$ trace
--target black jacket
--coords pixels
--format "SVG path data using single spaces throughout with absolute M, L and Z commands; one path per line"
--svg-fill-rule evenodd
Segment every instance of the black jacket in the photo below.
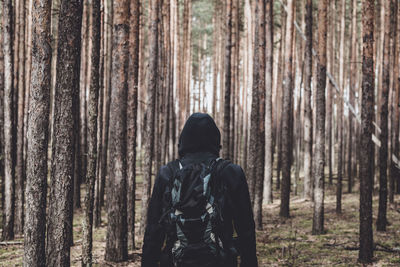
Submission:
M 244 173 L 241 167 L 230 162 L 220 173 L 218 179 L 221 179 L 226 186 L 228 200 L 222 210 L 222 215 L 225 223 L 223 236 L 228 237 L 232 237 L 235 231 L 237 236 L 235 246 L 239 252 L 240 256 L 241 267 L 257 267 L 255 231 L 255 227 L 247 183 Z M 165 248 L 166 231 L 159 222 L 166 205 L 163 200 L 163 195 L 173 174 L 174 170 L 173 161 L 161 167 L 156 178 L 148 210 L 147 224 L 144 237 L 142 255 L 142 267 L 168 267 L 172 266 L 171 259 L 171 252 Z M 219 131 L 211 117 L 206 114 L 195 113 L 187 121 L 180 137 L 179 146 L 180 162 L 184 165 L 196 162 L 208 162 L 218 157 L 220 145 L 220 136 Z M 230 263 L 225 266 L 230 267 L 237 266 L 234 263 Z M 201 147 L 196 145 L 201 143 Z

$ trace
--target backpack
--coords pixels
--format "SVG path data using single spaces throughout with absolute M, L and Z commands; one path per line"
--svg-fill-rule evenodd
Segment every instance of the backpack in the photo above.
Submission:
M 217 200 L 224 194 L 224 187 L 218 176 L 219 171 L 230 163 L 219 158 L 213 161 L 208 165 L 204 163 L 189 164 L 183 167 L 181 162 L 177 161 L 179 167 L 175 172 L 173 179 L 170 180 L 170 185 L 167 191 L 169 205 L 159 222 L 164 224 L 167 231 L 169 247 L 171 252 L 173 265 L 176 267 L 214 267 L 219 265 L 226 258 L 224 247 L 224 243 L 220 234 L 220 230 L 223 220 L 220 207 Z

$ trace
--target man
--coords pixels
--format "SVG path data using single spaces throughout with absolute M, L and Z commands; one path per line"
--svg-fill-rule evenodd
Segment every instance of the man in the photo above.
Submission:
M 244 172 L 240 166 L 218 158 L 220 149 L 220 132 L 214 121 L 208 114 L 194 113 L 187 120 L 180 136 L 178 145 L 179 159 L 161 167 L 156 178 L 148 210 L 148 219 L 143 242 L 142 267 L 168 266 L 189 267 L 203 267 L 207 266 L 230 267 L 237 266 L 237 258 L 239 254 L 241 267 L 257 267 L 255 228 L 248 188 Z M 237 236 L 234 239 L 234 231 Z

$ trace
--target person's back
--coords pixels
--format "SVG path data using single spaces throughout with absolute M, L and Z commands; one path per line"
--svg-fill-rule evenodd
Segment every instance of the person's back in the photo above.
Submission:
M 257 266 L 255 229 L 248 188 L 244 173 L 241 167 L 237 165 L 218 158 L 220 147 L 220 133 L 212 118 L 208 114 L 194 113 L 187 121 L 182 131 L 179 141 L 179 160 L 173 161 L 161 167 L 156 179 L 148 211 L 148 219 L 143 243 L 142 266 L 146 267 L 167 266 L 199 267 L 212 266 L 230 267 L 237 266 L 237 250 L 240 256 L 240 266 L 252 267 Z M 179 216 L 183 212 L 177 210 L 176 206 L 182 203 L 176 203 L 178 194 L 174 192 L 179 189 L 179 193 L 189 190 L 183 185 L 181 190 L 180 183 L 176 183 L 177 176 L 182 175 L 180 170 L 193 169 L 192 166 L 209 166 L 212 182 L 209 191 L 205 185 L 203 199 L 207 205 L 207 212 L 220 220 L 213 219 L 208 223 L 206 216 L 201 213 L 202 205 L 193 201 L 200 198 L 192 195 L 194 190 L 187 193 L 186 200 L 199 211 L 199 216 L 205 223 L 205 227 L 200 227 L 205 234 L 201 234 L 210 242 L 202 241 L 201 237 L 197 243 L 202 242 L 208 243 L 208 247 L 213 248 L 211 240 L 215 241 L 215 247 L 223 251 L 217 255 L 224 255 L 223 262 L 213 263 L 209 257 L 202 256 L 201 248 L 197 251 L 192 249 L 191 254 L 183 255 L 189 248 L 187 237 L 194 236 L 195 228 L 190 228 L 190 223 L 183 220 L 179 225 L 164 219 L 170 215 L 174 217 L 179 212 Z M 179 264 L 177 257 L 185 258 L 192 257 L 190 262 Z M 211 232 L 206 226 L 212 223 L 220 225 L 212 227 L 211 239 L 206 237 Z M 215 204 L 215 209 L 208 209 L 210 200 Z M 185 176 L 186 181 L 194 178 Z M 233 239 L 234 231 L 238 236 Z M 216 190 L 217 187 L 225 190 Z

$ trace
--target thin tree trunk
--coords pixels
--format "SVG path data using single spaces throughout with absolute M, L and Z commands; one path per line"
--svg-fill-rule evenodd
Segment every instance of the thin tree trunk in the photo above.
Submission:
M 26 170 L 27 176 L 25 197 L 26 203 L 25 221 L 28 222 L 24 228 L 24 251 L 23 264 L 30 267 L 41 266 L 45 266 L 45 244 L 47 173 L 47 160 L 48 138 L 50 91 L 51 85 L 51 40 L 50 31 L 51 9 L 51 1 L 45 1 L 33 0 L 32 17 L 33 27 L 32 38 L 32 69 L 30 95 L 28 129 L 27 167 Z
M 232 57 L 231 58 L 232 50 L 232 0 L 226 0 L 227 20 L 226 21 L 226 34 L 225 32 L 226 37 L 225 56 L 225 74 L 224 110 L 223 135 L 223 143 L 222 147 L 223 151 L 223 157 L 227 159 L 231 157 L 229 150 L 231 140 L 230 131 L 230 118 L 231 118 L 230 114 L 231 108 L 230 109 L 231 91 L 231 75 L 232 67 L 231 69 L 232 61 L 231 63 Z
M 312 70 L 312 44 L 313 40 L 312 29 L 312 24 L 313 20 L 312 13 L 312 0 L 307 0 L 306 5 L 306 13 L 305 17 L 306 25 L 306 33 L 305 60 L 305 68 L 304 95 L 304 150 L 304 199 L 312 199 L 312 131 L 313 127 L 312 122 L 311 90 Z
M 293 55 L 293 51 L 292 47 L 293 43 L 293 28 L 295 8 L 295 0 L 288 0 L 287 10 L 288 10 L 286 26 L 285 43 L 285 53 L 284 76 L 283 101 L 282 112 L 282 174 L 281 195 L 280 216 L 284 218 L 289 218 L 290 188 L 291 173 L 292 153 L 292 139 L 293 133 L 292 124 L 292 109 L 293 87 L 293 69 L 292 65 Z
M 273 123 L 272 114 L 272 102 L 273 80 L 273 12 L 273 2 L 273 0 L 266 1 L 266 7 L 265 11 L 266 21 L 265 20 L 266 26 L 266 72 L 265 87 L 266 91 L 265 108 L 265 169 L 264 192 L 264 202 L 268 204 L 272 203 L 272 188 L 273 166 L 273 130 L 272 121 Z
M 131 1 L 130 10 L 131 10 L 130 21 L 130 31 L 129 72 L 129 79 L 128 84 L 129 88 L 128 93 L 127 134 L 128 178 L 128 228 L 129 238 L 128 242 L 131 248 L 135 248 L 135 223 L 136 177 L 136 147 L 137 125 L 137 111 L 138 107 L 137 102 L 138 95 L 139 69 L 139 40 L 140 6 L 140 0 Z
M 15 195 L 16 199 L 15 204 L 15 234 L 23 234 L 24 218 L 24 184 L 25 178 L 24 153 L 24 115 L 25 93 L 25 80 L 24 78 L 25 74 L 24 70 L 25 64 L 25 1 L 23 0 L 20 3 L 19 10 L 15 11 L 19 13 L 19 27 L 18 32 L 19 36 L 18 63 L 19 64 L 18 71 L 18 97 L 17 120 L 17 140 L 16 167 L 15 165 L 16 170 L 15 177 L 16 181 L 15 186 Z
M 14 73 L 13 56 L 13 16 L 12 0 L 4 0 L 2 13 L 3 21 L 3 33 L 2 31 L 3 39 L 4 67 L 4 150 L 4 195 L 2 240 L 12 240 L 14 237 L 14 218 L 15 196 L 15 182 L 14 178 L 15 173 L 14 162 L 14 146 L 15 140 L 13 130 L 14 132 L 14 117 L 13 98 L 14 92 L 13 77 Z
M 126 158 L 127 108 L 128 86 L 129 50 L 129 26 L 130 2 L 126 0 L 121 1 L 113 0 L 113 35 L 112 66 L 111 87 L 111 104 L 110 108 L 109 142 L 108 173 L 109 177 L 107 185 L 107 213 L 108 217 L 107 236 L 105 255 L 105 259 L 109 261 L 116 262 L 127 260 L 128 245 L 127 247 L 127 165 Z
M 387 219 L 387 178 L 388 156 L 388 106 L 389 98 L 390 76 L 390 37 L 390 6 L 388 0 L 382 7 L 384 10 L 384 23 L 383 27 L 384 31 L 383 49 L 382 51 L 383 55 L 382 70 L 382 82 L 380 104 L 381 104 L 380 111 L 380 127 L 381 131 L 380 136 L 381 145 L 379 151 L 379 200 L 378 217 L 376 223 L 378 231 L 386 231 Z
M 344 73 L 344 62 L 345 58 L 344 54 L 345 36 L 345 27 L 346 5 L 346 0 L 341 0 L 341 9 L 340 16 L 341 20 L 340 24 L 340 28 L 341 36 L 340 34 L 339 62 L 339 84 L 341 92 L 338 93 L 337 102 L 337 112 L 338 142 L 337 165 L 337 177 L 336 200 L 336 213 L 340 214 L 341 212 L 342 185 L 343 175 L 343 150 L 343 130 L 344 126 L 343 119 L 343 101 L 345 84 Z
M 258 51 L 259 77 L 257 86 L 258 94 L 258 110 L 256 111 L 258 115 L 256 127 L 255 131 L 257 132 L 257 141 L 256 145 L 258 149 L 256 157 L 256 176 L 254 180 L 255 185 L 254 198 L 254 206 L 253 208 L 255 217 L 256 227 L 258 230 L 262 230 L 262 211 L 263 193 L 264 185 L 265 151 L 259 148 L 265 148 L 265 106 L 266 86 L 265 82 L 266 66 L 266 29 L 265 25 L 266 7 L 264 0 L 258 0 L 258 19 L 257 21 L 259 29 L 258 34 L 258 41 L 254 44 L 258 46 Z M 271 90 L 270 86 L 267 90 Z
M 373 243 L 372 220 L 372 201 L 373 179 L 374 174 L 373 171 L 374 160 L 373 145 L 371 137 L 373 132 L 374 106 L 374 69 L 373 52 L 374 36 L 373 32 L 374 28 L 374 0 L 363 1 L 362 19 L 363 25 L 363 56 L 362 71 L 363 75 L 362 80 L 361 130 L 360 175 L 360 235 L 359 233 L 360 240 L 359 261 L 363 263 L 368 263 L 372 262 L 373 256 Z
M 100 0 L 92 0 L 91 13 L 91 23 L 89 24 L 91 28 L 91 39 L 91 50 L 90 59 L 91 63 L 90 76 L 90 82 L 88 104 L 87 136 L 88 156 L 87 154 L 86 184 L 85 209 L 85 221 L 83 227 L 82 258 L 82 265 L 87 266 L 92 266 L 92 240 L 93 218 L 94 198 L 97 161 L 97 133 L 99 90 L 100 90 L 99 81 L 100 77 L 99 73 L 100 53 Z
M 149 39 L 149 54 L 150 56 L 148 66 L 149 71 L 147 77 L 147 84 L 148 88 L 146 117 L 145 130 L 146 134 L 144 142 L 143 183 L 141 215 L 141 221 L 139 233 L 143 234 L 145 225 L 147 221 L 147 210 L 149 202 L 151 190 L 152 166 L 152 162 L 154 154 L 154 143 L 155 121 L 156 99 L 156 91 L 158 72 L 157 74 L 158 64 L 158 12 L 160 1 L 158 0 L 150 0 L 151 14 L 151 22 L 149 26 L 149 30 L 150 34 Z
M 315 150 L 314 155 L 315 157 L 313 169 L 314 183 L 314 210 L 312 232 L 314 235 L 324 233 L 324 176 L 325 154 L 325 98 L 326 76 L 326 63 L 327 59 L 326 54 L 327 19 L 327 10 L 328 0 L 323 0 L 318 2 L 318 46 L 317 77 L 316 100 L 316 111 L 317 117 L 315 127 L 316 132 L 315 141 Z

